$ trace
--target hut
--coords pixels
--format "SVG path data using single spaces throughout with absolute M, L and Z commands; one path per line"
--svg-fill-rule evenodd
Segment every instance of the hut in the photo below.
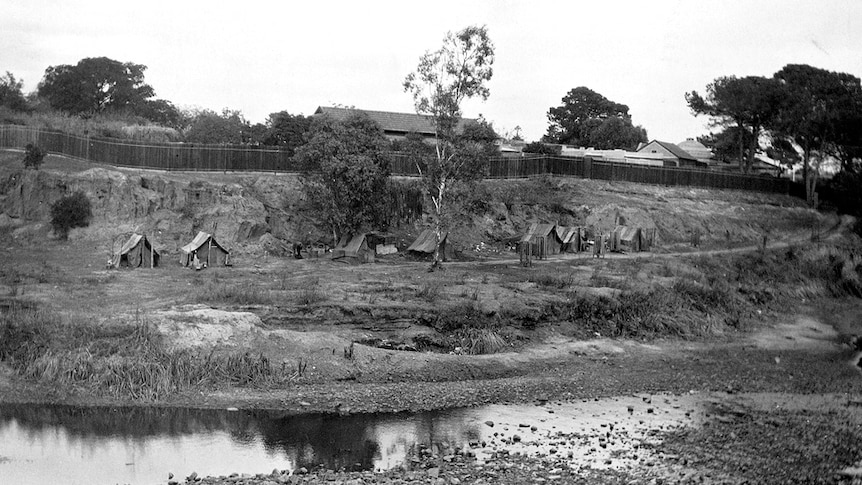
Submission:
M 586 228 L 574 226 L 569 227 L 563 226 L 556 226 L 555 230 L 562 244 L 561 248 L 561 252 L 567 252 L 571 253 L 576 252 L 581 252 L 586 249 L 587 239 Z
M 519 243 L 519 252 L 529 251 L 530 254 L 540 259 L 547 257 L 549 255 L 559 254 L 563 245 L 557 232 L 554 224 L 543 224 L 533 223 L 521 239 Z
M 360 263 L 371 263 L 375 261 L 375 251 L 369 244 L 367 236 L 364 232 L 356 235 L 347 234 L 343 235 L 332 252 L 332 259 Z
M 650 248 L 654 239 L 655 229 L 647 230 L 625 226 L 617 226 L 611 235 L 610 242 L 610 248 L 612 251 L 619 252 L 627 251 L 634 252 L 648 251 Z
M 230 255 L 229 251 L 220 245 L 211 234 L 200 231 L 190 243 L 182 247 L 180 251 L 180 263 L 184 266 L 193 265 L 194 257 L 197 256 L 199 263 L 208 266 L 230 266 Z
M 145 235 L 136 234 L 132 234 L 115 255 L 112 260 L 112 264 L 114 268 L 125 267 L 134 268 L 141 267 L 148 268 L 158 266 L 160 257 L 159 253 L 155 250 Z
M 436 246 L 436 237 L 434 229 L 429 228 L 422 231 L 413 243 L 407 248 L 407 252 L 412 255 L 425 257 L 429 255 L 433 256 Z M 448 244 L 448 233 L 444 232 L 441 236 L 440 247 L 441 260 L 448 261 L 451 256 L 451 251 Z

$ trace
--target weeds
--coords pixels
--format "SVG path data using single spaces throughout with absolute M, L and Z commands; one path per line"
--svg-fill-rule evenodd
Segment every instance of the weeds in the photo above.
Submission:
M 430 303 L 434 303 L 439 297 L 441 293 L 441 285 L 437 282 L 429 282 L 422 285 L 416 292 L 416 296 L 429 302 Z
M 294 300 L 295 304 L 303 306 L 309 306 L 328 300 L 326 294 L 322 291 L 319 280 L 315 278 L 307 282 L 299 291 Z
M 224 304 L 243 305 L 272 305 L 278 303 L 271 290 L 260 287 L 251 282 L 243 282 L 236 284 L 230 284 L 226 282 L 221 282 L 216 278 L 202 284 L 199 282 L 193 286 L 197 289 L 192 292 L 192 300 L 196 302 L 216 302 Z
M 15 308 L 0 316 L 0 358 L 22 376 L 42 383 L 68 388 L 83 388 L 117 398 L 128 398 L 147 401 L 161 399 L 171 394 L 202 386 L 228 384 L 248 385 L 270 382 L 279 377 L 266 356 L 243 352 L 215 352 L 203 353 L 191 350 L 168 350 L 162 344 L 160 336 L 153 326 L 139 317 L 131 324 L 99 324 L 88 321 L 64 321 L 56 314 L 41 309 Z

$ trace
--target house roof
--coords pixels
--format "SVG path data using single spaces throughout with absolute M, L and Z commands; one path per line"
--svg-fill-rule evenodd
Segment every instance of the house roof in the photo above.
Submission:
M 435 128 L 433 120 L 430 116 L 413 113 L 401 113 L 350 108 L 328 107 L 318 107 L 313 115 L 327 115 L 339 121 L 343 121 L 354 113 L 363 113 L 373 120 L 382 128 L 384 132 L 404 134 L 414 132 L 422 135 L 435 136 Z M 463 118 L 458 123 L 459 130 L 467 122 L 476 120 Z
M 646 150 L 648 147 L 654 143 L 659 145 L 669 152 L 678 159 L 685 160 L 697 161 L 697 159 L 693 156 L 673 143 L 665 142 L 657 140 L 654 140 L 639 149 L 638 152 Z
M 692 138 L 689 138 L 677 145 L 678 147 L 698 159 L 707 160 L 712 159 L 714 155 L 710 149 L 698 141 Z

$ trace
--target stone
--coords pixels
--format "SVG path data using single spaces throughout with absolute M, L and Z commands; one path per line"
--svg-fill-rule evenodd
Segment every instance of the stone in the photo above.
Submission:
M 485 424 L 490 427 L 494 427 L 494 422 L 490 420 L 486 421 L 485 420 Z

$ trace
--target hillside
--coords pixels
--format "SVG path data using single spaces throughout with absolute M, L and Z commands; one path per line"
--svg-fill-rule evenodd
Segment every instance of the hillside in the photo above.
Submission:
M 0 227 L 7 228 L 15 239 L 48 238 L 49 204 L 71 191 L 82 190 L 88 195 L 94 207 L 94 220 L 89 228 L 73 230 L 71 240 L 87 240 L 106 248 L 130 232 L 146 232 L 166 253 L 173 253 L 200 230 L 210 231 L 216 222 L 218 238 L 245 255 L 280 254 L 293 242 L 331 244 L 331 237 L 313 213 L 304 211 L 300 181 L 296 175 L 199 173 L 170 173 L 99 166 L 57 156 L 49 156 L 41 171 L 23 170 L 18 151 L 0 152 Z M 507 251 L 509 242 L 534 222 L 555 222 L 566 225 L 582 225 L 605 232 L 612 228 L 617 217 L 622 216 L 630 225 L 657 229 L 657 252 L 686 247 L 697 233 L 703 247 L 753 244 L 766 235 L 779 239 L 789 234 L 800 234 L 825 224 L 823 216 L 804 207 L 803 201 L 786 196 L 748 192 L 662 187 L 638 184 L 544 177 L 526 180 L 486 181 L 466 192 L 452 228 L 452 239 L 461 257 L 487 256 Z M 395 225 L 390 231 L 402 251 L 422 229 L 422 220 Z

